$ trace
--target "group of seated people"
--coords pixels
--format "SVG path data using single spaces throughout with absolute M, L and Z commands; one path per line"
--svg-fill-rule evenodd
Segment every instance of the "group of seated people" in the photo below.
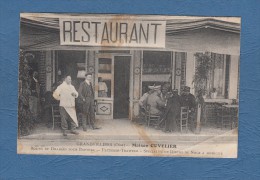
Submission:
M 167 84 L 163 86 L 149 86 L 149 91 L 147 92 L 140 98 L 139 103 L 142 111 L 146 112 L 149 105 L 150 116 L 151 115 L 159 116 L 158 122 L 161 122 L 156 126 L 166 132 L 174 132 L 179 131 L 180 127 L 180 119 L 181 107 L 189 107 L 189 115 L 190 119 L 194 121 L 195 117 L 195 114 L 197 103 L 194 95 L 190 93 L 190 87 L 186 86 L 183 89 L 181 95 L 178 95 L 178 89 L 171 90 L 170 86 L 171 85 Z

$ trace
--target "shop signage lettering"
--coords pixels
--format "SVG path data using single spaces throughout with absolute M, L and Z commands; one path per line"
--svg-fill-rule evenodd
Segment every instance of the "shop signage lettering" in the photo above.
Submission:
M 61 18 L 59 19 L 60 31 L 60 41 L 61 45 L 69 45 L 92 46 L 103 46 L 126 47 L 142 47 L 165 48 L 165 21 L 157 21 L 131 20 L 92 20 L 86 17 L 84 18 L 67 19 Z

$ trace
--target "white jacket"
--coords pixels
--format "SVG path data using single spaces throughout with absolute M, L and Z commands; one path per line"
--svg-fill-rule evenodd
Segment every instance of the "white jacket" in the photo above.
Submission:
M 60 106 L 65 107 L 75 107 L 75 98 L 79 97 L 78 96 L 78 92 L 75 89 L 73 85 L 69 85 L 65 82 L 62 83 L 62 84 L 58 86 L 56 90 L 54 91 L 53 96 L 56 100 L 60 100 Z M 73 98 L 72 93 L 75 93 L 76 95 L 76 97 L 74 97 Z

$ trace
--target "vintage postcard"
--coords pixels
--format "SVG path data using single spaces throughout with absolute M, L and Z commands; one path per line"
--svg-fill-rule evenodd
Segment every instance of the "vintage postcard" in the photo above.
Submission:
M 238 149 L 239 70 L 241 19 L 237 17 L 210 17 L 142 15 L 102 14 L 34 13 L 20 13 L 19 90 L 18 125 L 17 152 L 21 154 L 70 155 L 105 156 L 152 156 L 218 158 L 236 158 Z

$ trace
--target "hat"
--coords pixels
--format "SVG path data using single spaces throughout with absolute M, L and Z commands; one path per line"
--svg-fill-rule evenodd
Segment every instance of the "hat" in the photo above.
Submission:
M 172 89 L 172 92 L 175 93 L 177 92 L 178 94 L 178 89 Z
M 86 77 L 89 75 L 93 76 L 92 75 L 92 73 L 86 73 L 85 76 Z
M 183 91 L 186 92 L 190 92 L 190 87 L 186 86 L 184 86 Z
M 155 86 L 156 85 L 152 86 L 148 86 L 149 89 L 152 90 L 159 90 L 161 87 L 161 85 Z

